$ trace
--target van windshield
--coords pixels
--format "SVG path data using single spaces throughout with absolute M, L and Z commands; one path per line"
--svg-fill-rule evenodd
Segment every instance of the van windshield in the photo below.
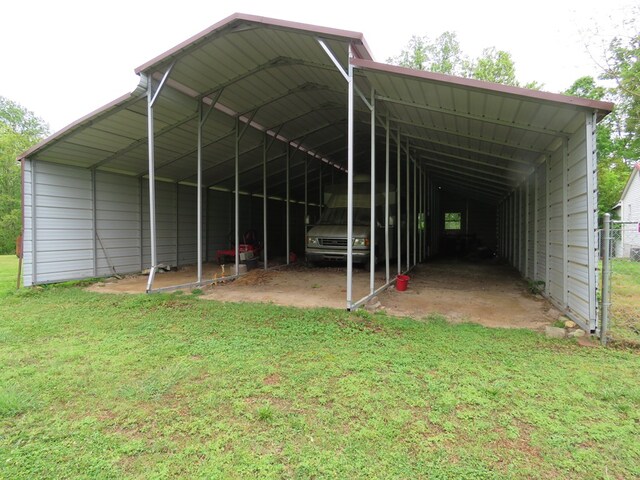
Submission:
M 347 208 L 325 208 L 319 221 L 318 224 L 323 225 L 347 225 Z M 357 226 L 366 226 L 370 225 L 370 208 L 353 207 L 353 224 Z

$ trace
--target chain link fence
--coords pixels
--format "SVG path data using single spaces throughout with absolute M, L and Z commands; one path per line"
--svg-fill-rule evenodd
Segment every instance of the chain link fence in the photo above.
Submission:
M 604 222 L 604 227 L 601 234 L 602 280 L 601 284 L 600 333 L 603 345 L 610 341 L 628 346 L 640 347 L 640 231 L 638 223 L 624 222 L 609 219 L 609 215 L 605 215 Z

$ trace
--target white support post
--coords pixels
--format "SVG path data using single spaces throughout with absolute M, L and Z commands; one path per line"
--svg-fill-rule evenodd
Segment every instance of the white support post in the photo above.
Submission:
M 286 265 L 290 265 L 290 164 L 291 156 L 289 144 L 287 144 L 286 149 L 286 173 L 285 177 L 286 185 L 286 224 L 285 228 L 286 242 Z
M 197 185 L 196 189 L 197 193 L 197 281 L 198 283 L 202 282 L 202 251 L 203 247 L 202 242 L 202 143 L 203 115 L 202 106 L 203 102 L 199 99 L 198 104 L 198 118 L 197 141 Z
M 423 188 L 423 178 L 422 167 L 419 167 L 418 171 L 419 171 L 418 179 L 419 185 L 419 203 L 420 207 L 418 212 L 419 216 L 419 220 L 424 216 L 424 212 L 423 195 L 424 195 Z M 418 234 L 419 238 L 418 261 L 421 264 L 423 260 L 423 249 L 424 241 L 423 237 L 424 233 L 421 222 L 418 222 L 418 228 L 419 226 Z
M 307 231 L 308 209 L 308 157 L 305 156 L 304 163 L 304 214 L 305 236 Z
M 175 211 L 175 230 L 176 246 L 175 250 L 176 258 L 176 267 L 180 267 L 179 254 L 180 254 L 179 247 L 180 232 L 179 227 L 180 227 L 179 204 L 179 183 L 175 182 L 175 187 L 176 202 Z
M 389 201 L 390 191 L 390 131 L 389 118 L 387 114 L 385 125 L 385 225 L 385 283 L 390 283 L 390 235 L 389 237 L 390 229 L 389 221 L 390 211 Z M 372 90 L 372 104 L 375 101 Z
M 401 208 L 401 193 L 402 189 L 401 174 L 401 145 L 400 128 L 398 128 L 396 142 L 397 151 L 396 152 L 397 173 L 396 178 L 396 220 L 395 224 L 397 239 L 396 247 L 397 253 L 397 274 L 402 274 L 402 258 L 401 249 L 402 241 Z
M 410 162 L 409 145 L 409 141 L 407 138 L 406 143 L 406 270 L 409 271 L 410 269 L 410 241 L 411 237 L 410 232 Z
M 353 160 L 354 134 L 354 89 L 353 66 L 351 65 L 352 49 L 350 45 L 348 57 L 349 61 L 348 70 L 348 121 L 347 162 L 348 166 L 347 179 L 347 269 L 346 305 L 348 310 L 352 308 L 353 264 L 353 192 L 354 164 Z
M 262 166 L 263 184 L 263 232 L 263 253 L 264 269 L 268 270 L 268 246 L 267 213 L 267 203 L 268 199 L 267 194 L 267 144 L 268 140 L 267 133 L 264 134 L 263 151 L 263 162 Z
M 318 201 L 318 211 L 319 219 L 322 214 L 323 199 L 322 182 L 322 162 L 320 162 L 318 166 L 318 170 L 319 174 L 318 179 L 319 196 Z
M 413 266 L 415 267 L 418 262 L 418 195 L 418 162 L 414 158 L 413 163 Z
M 550 227 L 550 182 L 550 167 L 551 157 L 547 156 L 545 160 L 545 235 L 545 293 L 548 298 L 550 295 L 550 273 L 551 269 L 550 262 L 550 248 L 551 244 Z
M 568 308 L 568 289 L 569 285 L 568 278 L 569 271 L 568 252 L 568 140 L 563 138 L 562 151 L 562 197 L 563 233 L 562 237 L 563 239 L 563 307 Z
M 370 140 L 370 228 L 370 243 L 369 247 L 370 255 L 370 294 L 373 295 L 375 288 L 376 240 L 376 226 L 375 205 L 376 185 L 375 138 L 375 124 L 376 120 L 375 115 L 375 93 L 373 87 L 371 93 L 372 102 L 370 112 L 371 119 Z
M 534 196 L 534 213 L 533 211 L 534 217 L 534 235 L 533 242 L 534 240 L 533 265 L 533 281 L 539 281 L 538 262 L 538 244 L 539 238 L 538 225 L 539 217 L 538 206 L 540 193 L 539 190 L 539 173 L 540 167 L 537 167 L 533 173 L 534 177 L 534 190 L 533 188 Z
M 239 146 L 240 142 L 239 131 L 239 119 L 237 116 L 235 123 L 235 143 L 234 170 L 234 231 L 235 243 L 234 247 L 235 257 L 235 275 L 239 276 L 239 263 L 240 265 L 239 250 L 240 237 L 239 230 Z
M 529 240 L 530 232 L 530 181 L 528 176 L 526 180 L 525 201 L 525 245 L 524 268 L 525 278 L 530 278 L 529 265 L 529 256 L 530 238 Z
M 91 182 L 92 214 L 92 244 L 93 266 L 93 276 L 96 277 L 98 276 L 97 247 L 97 215 L 96 192 L 96 172 L 95 168 L 91 168 Z
M 148 167 L 149 195 L 150 251 L 151 262 L 146 291 L 147 293 L 151 291 L 157 266 L 156 228 L 155 191 L 155 183 L 154 132 L 154 119 L 153 102 L 152 81 L 151 77 L 147 77 L 148 84 L 147 87 L 147 95 L 148 145 Z

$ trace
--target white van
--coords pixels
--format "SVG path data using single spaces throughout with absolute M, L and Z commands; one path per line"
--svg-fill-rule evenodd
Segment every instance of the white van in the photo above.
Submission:
M 347 184 L 338 184 L 328 187 L 325 191 L 325 207 L 317 224 L 309 229 L 306 238 L 305 251 L 307 263 L 312 265 L 322 262 L 346 262 L 347 256 Z M 354 182 L 353 205 L 353 263 L 362 265 L 366 269 L 370 267 L 371 207 L 370 182 Z M 385 210 L 385 184 L 377 184 L 375 199 L 376 229 L 374 252 L 376 263 L 384 258 L 385 250 L 385 230 L 384 226 Z M 395 187 L 390 185 L 389 204 L 389 229 L 390 251 L 391 256 L 395 257 L 396 200 Z

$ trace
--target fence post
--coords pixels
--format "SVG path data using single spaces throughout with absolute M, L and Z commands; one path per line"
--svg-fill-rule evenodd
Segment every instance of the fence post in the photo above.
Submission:
M 600 334 L 600 338 L 602 345 L 606 346 L 607 342 L 607 335 L 609 319 L 610 293 L 610 257 L 611 253 L 610 242 L 611 239 L 610 234 L 611 219 L 609 213 L 604 214 L 603 228 L 603 245 L 602 268 L 601 317 Z

